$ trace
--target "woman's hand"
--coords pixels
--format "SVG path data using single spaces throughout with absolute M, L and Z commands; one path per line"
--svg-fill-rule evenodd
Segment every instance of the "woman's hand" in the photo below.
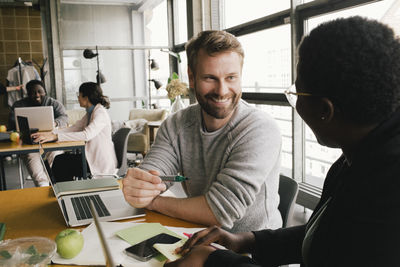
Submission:
M 166 263 L 164 266 L 167 267 L 186 267 L 188 266 L 193 267 L 202 267 L 209 256 L 216 249 L 210 246 L 198 246 L 194 248 L 188 253 L 183 257 L 173 262 Z
M 36 132 L 31 135 L 31 139 L 32 138 L 34 142 L 41 143 L 49 142 L 58 140 L 58 135 L 54 134 L 51 132 Z
M 197 246 L 204 245 L 208 245 L 212 243 L 217 243 L 235 252 L 240 253 L 247 253 L 253 251 L 255 243 L 255 239 L 254 234 L 250 232 L 244 233 L 240 233 L 234 234 L 226 231 L 221 228 L 216 226 L 213 226 L 201 231 L 196 233 L 181 247 L 176 249 L 176 253 L 180 253 L 183 255 L 187 254 L 191 249 Z

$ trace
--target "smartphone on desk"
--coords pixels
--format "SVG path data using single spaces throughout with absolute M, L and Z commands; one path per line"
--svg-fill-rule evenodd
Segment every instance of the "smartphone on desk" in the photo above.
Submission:
M 140 261 L 147 261 L 158 254 L 160 253 L 157 250 L 153 248 L 153 245 L 157 243 L 166 244 L 172 244 L 177 242 L 181 240 L 181 239 L 171 235 L 164 233 L 162 233 L 141 242 L 135 245 L 129 247 L 125 249 L 126 254 Z

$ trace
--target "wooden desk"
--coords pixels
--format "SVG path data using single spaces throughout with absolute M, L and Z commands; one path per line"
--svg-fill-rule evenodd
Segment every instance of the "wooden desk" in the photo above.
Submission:
M 6 185 L 4 169 L 2 157 L 9 155 L 16 154 L 18 155 L 23 154 L 34 153 L 39 152 L 39 144 L 30 145 L 24 144 L 20 141 L 19 143 L 11 142 L 0 142 L 0 161 L 1 165 L 0 190 L 7 190 Z M 85 153 L 85 141 L 67 141 L 65 142 L 58 142 L 46 143 L 42 144 L 42 147 L 45 152 L 59 150 L 67 150 L 71 149 L 76 150 L 80 150 L 82 154 L 83 172 L 85 178 L 87 174 L 86 160 Z M 22 179 L 22 173 L 21 169 L 20 160 L 18 159 L 20 179 Z M 22 180 L 21 183 L 22 186 Z
M 12 239 L 30 236 L 40 236 L 47 237 L 54 240 L 57 234 L 62 230 L 67 228 L 56 199 L 50 187 L 42 187 L 38 188 L 31 188 L 3 191 L 0 192 L 0 222 L 6 223 L 6 231 L 4 239 Z M 204 227 L 204 226 L 169 217 L 152 211 L 146 211 L 145 222 L 158 222 L 165 226 L 186 227 Z M 60 267 L 65 265 L 56 265 Z

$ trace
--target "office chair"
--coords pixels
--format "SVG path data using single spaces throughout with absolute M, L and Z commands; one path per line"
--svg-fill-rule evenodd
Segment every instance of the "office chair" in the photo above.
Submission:
M 288 227 L 291 221 L 298 192 L 298 183 L 293 179 L 283 175 L 280 175 L 279 186 L 278 192 L 280 197 L 280 202 L 278 208 L 280 212 L 282 217 L 283 223 L 282 228 Z
M 115 132 L 112 137 L 112 142 L 113 140 L 116 155 L 118 164 L 117 165 L 118 171 L 117 173 L 118 177 L 119 177 L 125 174 L 127 170 L 127 157 L 126 159 L 127 151 L 127 147 L 128 139 L 130 131 L 130 128 L 121 128 Z

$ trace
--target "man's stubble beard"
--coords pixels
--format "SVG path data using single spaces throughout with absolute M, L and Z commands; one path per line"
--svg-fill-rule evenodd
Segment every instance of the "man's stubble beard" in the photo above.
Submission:
M 194 87 L 195 95 L 196 93 L 196 98 L 200 105 L 203 110 L 209 115 L 217 119 L 223 119 L 230 115 L 235 109 L 237 106 L 240 100 L 242 93 L 237 94 L 233 93 L 229 96 L 231 102 L 229 106 L 222 109 L 213 107 L 208 103 L 207 99 L 210 99 L 211 102 L 212 100 L 213 95 L 214 97 L 218 98 L 218 95 L 212 94 L 207 94 L 203 97 L 198 94 L 196 89 Z

